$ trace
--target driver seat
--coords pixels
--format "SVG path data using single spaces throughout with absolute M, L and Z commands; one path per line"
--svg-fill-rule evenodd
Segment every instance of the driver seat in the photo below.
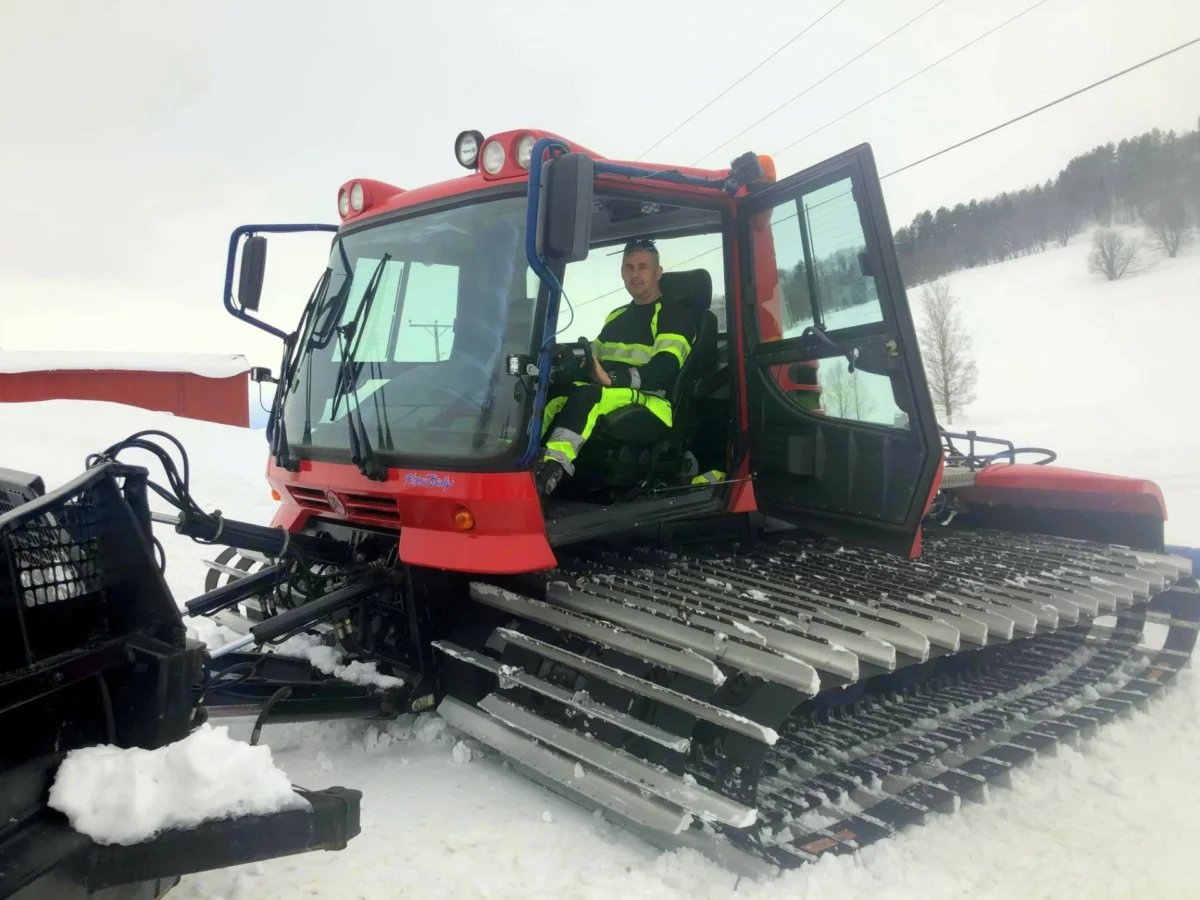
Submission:
M 668 427 L 645 407 L 637 405 L 623 407 L 599 419 L 592 435 L 582 448 L 576 462 L 574 483 L 594 489 L 633 487 L 657 478 L 668 481 L 679 481 L 684 474 L 684 452 L 694 429 L 693 410 L 697 380 L 712 364 L 717 344 L 718 322 L 711 310 L 712 290 L 711 275 L 704 269 L 663 273 L 660 286 L 663 296 L 680 303 L 691 312 L 695 321 L 695 336 L 690 353 L 684 363 L 667 398 L 672 406 L 672 427 Z

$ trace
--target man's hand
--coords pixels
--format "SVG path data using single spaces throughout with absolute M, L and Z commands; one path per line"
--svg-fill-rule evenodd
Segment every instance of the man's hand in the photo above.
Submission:
M 611 386 L 612 382 L 610 377 L 607 372 L 603 370 L 598 359 L 594 355 L 592 358 L 593 367 L 592 376 L 594 381 L 604 386 Z

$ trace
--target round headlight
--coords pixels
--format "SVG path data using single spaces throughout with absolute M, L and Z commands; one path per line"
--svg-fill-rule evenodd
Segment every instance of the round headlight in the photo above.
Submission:
M 482 159 L 483 167 L 487 173 L 494 175 L 499 173 L 503 168 L 505 161 L 505 152 L 503 147 L 498 141 L 492 140 L 485 144 L 482 153 Z
M 361 183 L 356 182 L 351 186 L 350 197 L 350 205 L 356 211 L 362 211 L 364 203 L 364 191 Z
M 533 148 L 536 142 L 534 136 L 530 134 L 524 134 L 517 141 L 515 147 L 515 156 L 517 164 L 524 169 L 528 169 L 530 165 Z
M 339 212 L 343 217 L 349 215 L 350 211 L 350 201 L 348 192 L 344 189 L 339 192 L 338 205 Z
M 469 169 L 474 169 L 477 165 L 482 136 L 478 131 L 465 131 L 460 134 L 456 140 L 455 145 L 456 158 L 461 165 Z

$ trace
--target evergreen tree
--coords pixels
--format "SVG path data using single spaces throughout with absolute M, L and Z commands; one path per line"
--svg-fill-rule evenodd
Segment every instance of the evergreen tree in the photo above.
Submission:
M 1101 226 L 1143 224 L 1153 232 L 1153 242 L 1170 254 L 1188 241 L 1190 226 L 1200 225 L 1200 118 L 1196 129 L 1179 134 L 1154 129 L 1138 136 L 1099 146 L 1070 160 L 1057 177 L 1037 186 L 916 214 L 911 223 L 898 229 L 894 236 L 903 276 L 908 285 L 922 284 L 959 269 L 976 267 L 1043 251 L 1051 241 L 1063 247 L 1089 223 Z

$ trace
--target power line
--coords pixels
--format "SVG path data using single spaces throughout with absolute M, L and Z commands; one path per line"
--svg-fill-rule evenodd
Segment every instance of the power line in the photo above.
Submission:
M 777 155 L 793 148 L 852 114 L 871 104 L 923 74 L 1019 19 L 1049 1 L 1047 0 L 1039 0 L 1025 9 L 902 80 L 864 102 L 833 119 L 793 142 L 773 152 L 772 156 Z
M 891 39 L 946 2 L 948 0 L 937 0 L 933 4 L 878 41 L 801 91 L 793 97 L 694 161 L 690 165 L 694 166 L 720 150 L 758 125 L 770 118 L 826 81 Z
M 437 320 L 432 323 L 419 323 L 413 322 L 410 318 L 409 325 L 412 327 L 422 328 L 431 334 L 434 340 L 436 361 L 441 362 L 440 349 L 440 336 L 442 331 L 453 330 L 453 325 L 439 324 Z
M 693 256 L 675 263 L 670 266 L 665 267 L 665 271 L 671 271 L 721 249 L 724 245 L 718 245 L 717 247 L 711 248 Z M 618 293 L 624 290 L 623 286 L 609 291 L 581 303 L 575 304 L 576 309 L 587 305 Z
M 1061 97 L 966 139 L 888 173 L 884 178 L 900 173 L 974 141 L 980 138 L 1027 118 L 1120 77 L 1200 42 L 1200 36 L 1173 48 Z
M 669 132 L 637 156 L 634 161 L 640 160 L 672 136 L 757 71 L 845 3 L 848 0 L 838 0 L 838 2 L 815 20 L 806 26 L 771 54 L 765 58 L 701 107 L 686 118 Z
M 574 305 L 576 309 L 577 309 L 618 293 L 625 289 L 623 287 L 614 289 L 583 302 Z M 706 255 L 713 251 L 710 250 L 700 255 Z
M 972 136 L 891 171 L 880 177 L 881 181 L 922 164 L 1055 106 L 1189 47 L 1200 43 L 1200 37 L 1196 37 L 1172 48 L 1087 85 Z M 675 268 L 722 249 L 724 244 L 713 246 L 708 250 L 675 264 L 670 268 Z M 619 292 L 622 288 L 618 288 L 576 305 L 580 307 Z M 848 191 L 822 201 L 822 205 L 850 193 Z M 771 224 L 777 224 L 797 216 L 794 214 Z

